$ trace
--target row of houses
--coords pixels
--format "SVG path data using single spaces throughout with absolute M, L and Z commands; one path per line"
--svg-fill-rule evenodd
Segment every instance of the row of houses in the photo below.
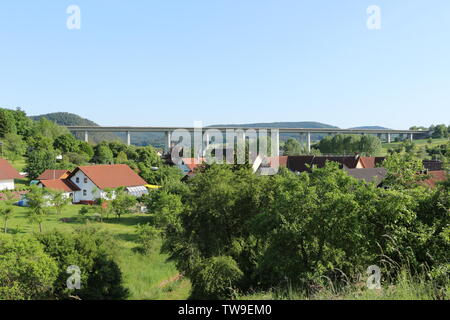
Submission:
M 387 174 L 387 170 L 381 166 L 386 157 L 366 157 L 358 155 L 354 156 L 324 156 L 306 155 L 304 156 L 290 156 L 268 157 L 266 161 L 261 161 L 257 167 L 254 167 L 254 171 L 258 173 L 265 168 L 284 167 L 296 173 L 310 172 L 313 167 L 319 168 L 323 168 L 327 161 L 337 162 L 341 169 L 345 170 L 349 175 L 357 179 L 369 182 L 375 182 L 376 185 L 381 185 Z M 442 162 L 431 160 L 422 160 L 426 173 L 431 177 L 421 183 L 433 188 L 438 181 L 444 181 L 447 177 L 447 173 L 443 169 Z M 185 180 L 195 175 L 196 168 L 206 161 L 204 158 L 184 158 L 182 164 L 178 166 L 185 174 Z

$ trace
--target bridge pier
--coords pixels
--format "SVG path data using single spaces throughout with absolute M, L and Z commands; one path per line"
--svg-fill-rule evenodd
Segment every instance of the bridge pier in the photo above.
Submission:
M 306 139 L 306 143 L 307 151 L 309 154 L 311 151 L 311 132 L 307 132 L 306 135 L 307 135 Z
M 129 131 L 126 132 L 127 138 L 126 137 L 127 141 L 127 145 L 130 146 L 131 144 L 131 132 Z
M 274 150 L 275 154 L 271 155 L 272 156 L 278 157 L 280 156 L 279 139 L 279 132 L 277 129 L 275 133 L 275 138 L 271 137 L 272 139 L 272 143 L 275 143 L 275 146 L 271 147 L 272 150 Z M 274 132 L 274 131 L 273 129 L 271 132 L 271 136 Z
M 89 142 L 89 138 L 88 131 L 85 131 L 84 134 L 84 140 L 85 142 Z
M 170 152 L 171 146 L 171 133 L 170 131 L 166 131 L 165 134 L 165 141 L 166 139 L 165 149 L 164 151 L 168 153 Z
M 391 143 L 391 134 L 389 133 L 387 133 L 387 143 Z

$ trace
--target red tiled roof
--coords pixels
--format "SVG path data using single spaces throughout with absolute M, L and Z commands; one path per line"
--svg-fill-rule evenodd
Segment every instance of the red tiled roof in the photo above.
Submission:
M 288 157 L 289 156 L 280 156 L 276 157 L 268 157 L 268 162 L 269 160 L 270 167 L 274 167 L 275 166 L 274 163 L 277 157 L 278 159 L 278 166 L 281 167 L 287 167 Z
M 385 157 L 365 157 L 361 156 L 360 159 L 363 168 L 376 168 L 378 164 L 385 160 Z
M 432 176 L 429 179 L 421 181 L 419 182 L 422 184 L 429 187 L 434 188 L 438 182 L 443 181 L 445 181 L 447 178 L 447 174 L 445 170 L 441 170 L 439 171 L 430 171 L 429 170 L 428 175 Z
M 71 173 L 69 177 L 71 177 L 79 170 L 83 172 L 95 185 L 101 189 L 108 188 L 126 187 L 133 186 L 140 186 L 148 184 L 126 164 L 115 164 L 113 165 L 104 165 L 82 166 L 78 167 Z
M 184 164 L 188 167 L 188 169 L 192 171 L 197 167 L 201 165 L 202 163 L 206 161 L 206 159 L 204 158 L 183 158 L 182 160 Z
M 29 192 L 30 191 L 13 191 L 12 194 L 13 192 L 14 199 L 20 199 L 22 195 L 23 195 Z M 4 193 L 0 192 L 0 200 L 6 200 L 6 198 Z
M 65 179 L 70 173 L 70 171 L 66 170 L 59 170 L 47 169 L 36 179 L 39 180 L 46 180 Z
M 19 179 L 23 178 L 19 173 L 7 160 L 3 159 L 0 158 L 0 180 Z
M 56 179 L 52 180 L 43 180 L 39 182 L 46 188 L 54 190 L 69 192 L 75 191 L 79 191 L 80 189 L 73 183 L 69 180 L 65 179 Z

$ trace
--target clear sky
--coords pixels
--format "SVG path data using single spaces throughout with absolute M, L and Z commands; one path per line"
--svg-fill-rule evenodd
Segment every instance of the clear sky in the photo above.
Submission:
M 344 128 L 362 125 L 377 125 L 401 129 L 415 125 L 450 124 L 450 0 L 228 0 L 132 0 L 128 1 L 96 0 L 1 0 L 0 5 L 0 107 L 20 107 L 32 115 L 58 111 L 73 112 L 104 125 L 192 125 L 196 119 L 206 124 L 287 121 L 319 121 Z M 66 8 L 73 3 L 81 8 L 81 30 L 68 30 Z M 366 10 L 372 4 L 381 8 L 381 30 L 369 30 L 366 24 L 368 17 Z

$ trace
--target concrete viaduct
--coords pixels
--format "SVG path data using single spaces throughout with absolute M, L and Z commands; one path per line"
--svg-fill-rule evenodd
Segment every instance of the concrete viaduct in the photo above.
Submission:
M 279 141 L 279 133 L 296 133 L 306 135 L 306 142 L 307 150 L 311 152 L 311 134 L 315 133 L 324 134 L 374 134 L 380 136 L 385 135 L 387 143 L 391 143 L 391 135 L 395 134 L 400 135 L 405 135 L 411 140 L 413 140 L 415 134 L 424 134 L 428 133 L 427 131 L 413 130 L 370 129 L 349 129 L 327 128 L 266 128 L 244 127 L 204 127 L 200 128 L 192 127 L 137 127 L 115 126 L 67 126 L 68 130 L 72 132 L 80 132 L 84 133 L 84 140 L 88 142 L 89 136 L 89 132 L 119 132 L 126 133 L 127 139 L 127 144 L 131 145 L 131 134 L 134 132 L 156 132 L 165 133 L 166 139 L 166 151 L 168 151 L 171 145 L 171 133 L 176 130 L 180 129 L 192 132 L 202 130 L 202 133 L 210 129 L 218 130 L 224 133 L 228 130 L 232 130 L 240 132 L 250 130 L 267 130 L 267 132 L 271 132 L 271 130 L 278 130 L 276 139 Z

